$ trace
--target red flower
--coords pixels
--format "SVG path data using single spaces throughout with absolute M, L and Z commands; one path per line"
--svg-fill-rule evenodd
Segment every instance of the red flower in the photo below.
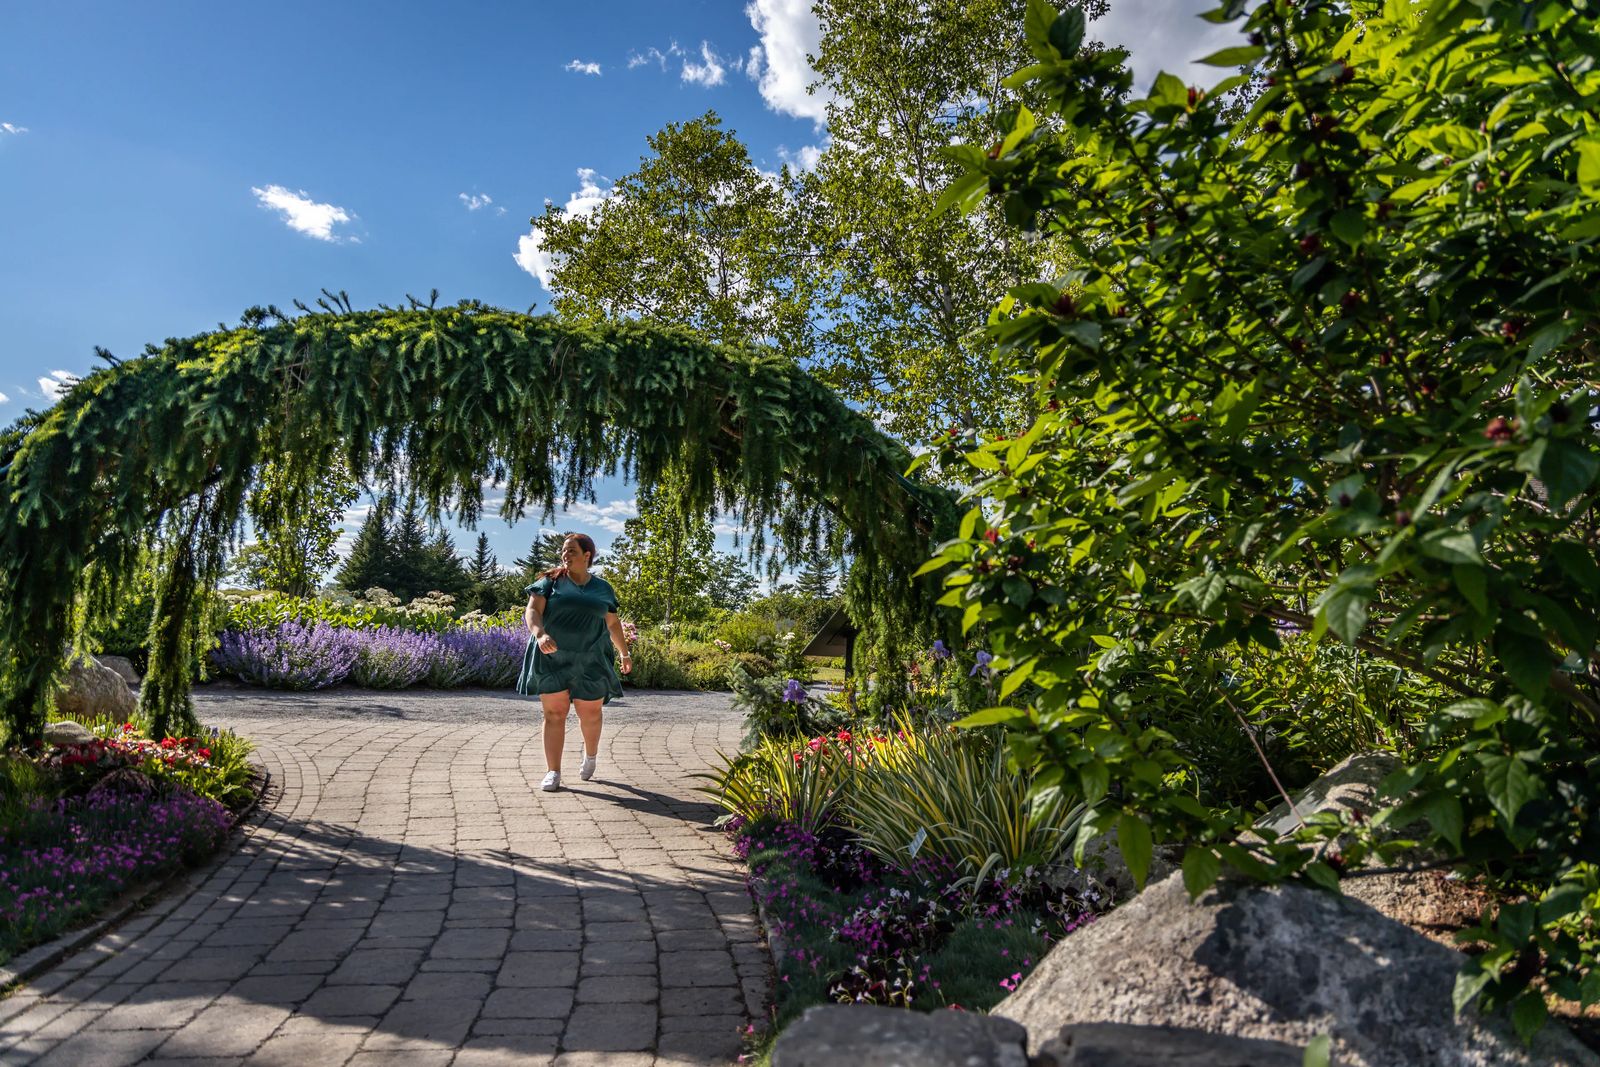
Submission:
M 990 528 L 985 531 L 984 537 L 990 544 L 997 544 L 999 537 L 999 530 Z
M 835 736 L 838 741 L 846 743 L 850 741 L 852 736 L 850 731 L 841 729 Z
M 199 756 L 204 759 L 209 759 L 211 756 L 211 750 L 207 748 L 201 748 L 197 751 Z

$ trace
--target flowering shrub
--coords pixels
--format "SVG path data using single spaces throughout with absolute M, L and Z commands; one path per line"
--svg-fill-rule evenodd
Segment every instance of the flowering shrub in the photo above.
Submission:
M 229 590 L 219 594 L 226 608 L 225 626 L 232 631 L 271 628 L 292 621 L 307 625 L 322 622 L 348 629 L 389 627 L 436 632 L 455 626 L 457 605 L 453 596 L 435 591 L 402 605 L 399 599 L 382 588 L 372 587 L 359 597 L 340 591 L 326 592 L 314 597 L 296 597 L 272 591 L 244 592 Z
M 308 628 L 292 620 L 269 629 L 223 633 L 211 661 L 218 670 L 247 682 L 280 688 L 315 689 L 345 681 L 372 688 L 395 689 L 423 683 L 442 688 L 476 685 L 497 688 L 510 687 L 519 672 L 527 636 L 520 623 L 491 625 L 487 621 L 432 633 L 389 626 L 345 630 L 319 622 Z
M 320 621 L 308 626 L 296 621 L 286 621 L 274 627 L 237 631 L 224 631 L 211 655 L 212 664 L 221 672 L 264 687 L 297 690 L 313 690 L 327 687 L 344 680 L 355 664 L 361 650 L 355 631 L 336 627 Z
M 386 626 L 357 631 L 356 639 L 357 655 L 347 680 L 358 686 L 379 689 L 401 689 L 413 685 L 429 672 L 435 640 L 432 635 Z
M 224 805 L 181 789 L 160 796 L 132 798 L 110 793 L 52 801 L 39 799 L 25 805 L 9 807 L 0 826 L 0 960 L 70 928 L 131 887 L 182 865 L 197 863 L 221 845 L 232 819 Z
M 756 676 L 739 664 L 728 669 L 728 675 L 734 694 L 734 706 L 744 709 L 746 720 L 745 748 L 749 748 L 768 738 L 824 734 L 843 724 L 848 718 L 841 710 L 824 701 L 813 698 L 805 691 L 805 680 L 797 676 Z
M 81 794 L 112 772 L 126 768 L 139 772 L 155 786 L 180 787 L 232 807 L 254 796 L 250 787 L 251 769 L 246 759 L 252 746 L 232 732 L 211 728 L 204 737 L 167 737 L 157 740 L 142 736 L 140 727 L 131 721 L 118 725 L 105 724 L 94 728 L 98 736 L 82 744 L 54 745 L 34 762 L 37 768 L 52 779 L 59 792 L 69 795 Z
M 735 820 L 734 851 L 750 865 L 750 884 L 780 955 L 775 1000 L 779 1027 L 814 1004 L 832 1001 L 890 1004 L 924 1010 L 957 1007 L 986 1011 L 1015 988 L 1055 941 L 1094 918 L 1106 903 L 1095 896 L 1052 884 L 1040 869 L 992 870 L 974 885 L 960 885 L 950 863 L 923 857 L 899 867 L 884 864 L 845 829 L 835 826 L 812 831 L 769 819 Z

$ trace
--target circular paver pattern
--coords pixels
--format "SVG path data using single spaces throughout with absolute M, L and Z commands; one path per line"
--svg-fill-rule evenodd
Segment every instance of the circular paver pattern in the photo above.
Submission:
M 722 694 L 634 693 L 608 708 L 597 776 L 585 784 L 575 776 L 581 751 L 575 717 L 569 725 L 562 792 L 538 791 L 545 768 L 534 703 L 511 693 L 332 691 L 297 695 L 209 685 L 195 694 L 202 720 L 252 737 L 273 782 L 239 849 L 145 911 L 0 1003 L 0 1063 L 64 1067 L 133 1064 L 461 1067 L 496 1064 L 726 1064 L 738 1055 L 740 1029 L 764 1010 L 768 964 L 743 880 L 694 777 L 739 744 L 740 718 Z

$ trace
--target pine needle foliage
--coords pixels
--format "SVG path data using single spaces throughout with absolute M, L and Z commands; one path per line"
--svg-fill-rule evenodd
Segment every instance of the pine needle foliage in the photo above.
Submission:
M 507 518 L 593 496 L 592 479 L 619 473 L 650 485 L 670 466 L 682 472 L 680 501 L 687 514 L 737 508 L 755 532 L 751 553 L 794 559 L 821 534 L 843 527 L 856 560 L 848 591 L 858 619 L 887 659 L 897 637 L 927 627 L 932 588 L 911 577 L 935 541 L 953 530 L 951 498 L 903 477 L 912 457 L 789 359 L 767 351 L 720 346 L 682 329 L 637 323 L 577 324 L 477 305 L 354 311 L 343 301 L 293 319 L 253 310 L 240 328 L 169 341 L 87 376 L 48 411 L 32 413 L 0 433 L 0 575 L 7 595 L 0 621 L 0 708 L 16 737 L 38 737 L 59 671 L 82 617 L 107 611 L 152 538 L 166 547 L 141 706 L 159 728 L 191 721 L 189 668 L 203 629 L 198 608 L 221 574 L 227 548 L 238 538 L 244 502 L 263 461 L 285 455 L 315 471 L 342 459 L 357 480 L 408 485 L 430 515 L 451 514 L 469 526 L 481 516 L 485 484 L 502 486 Z

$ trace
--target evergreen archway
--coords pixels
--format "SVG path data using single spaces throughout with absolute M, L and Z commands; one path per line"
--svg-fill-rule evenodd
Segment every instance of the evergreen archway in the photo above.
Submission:
M 753 529 L 775 528 L 780 549 L 797 553 L 820 528 L 838 524 L 856 561 L 846 595 L 856 617 L 880 644 L 927 612 L 935 588 L 912 577 L 954 514 L 953 497 L 903 477 L 911 456 L 796 365 L 769 353 L 718 346 L 684 330 L 634 323 L 582 325 L 469 304 L 355 312 L 341 306 L 291 319 L 253 308 L 240 328 L 171 341 L 89 375 L 46 412 L 30 415 L 0 434 L 0 570 L 8 598 L 0 615 L 0 701 L 15 734 L 36 737 L 73 633 L 74 605 L 109 606 L 154 529 L 165 533 L 142 708 L 162 724 L 191 721 L 188 668 L 202 625 L 195 608 L 218 578 L 257 465 L 284 454 L 309 478 L 337 455 L 361 478 L 403 478 L 429 508 L 476 522 L 487 482 L 503 486 L 507 514 L 584 496 L 595 476 L 619 471 L 650 483 L 674 462 L 685 470 L 685 509 L 740 508 Z

